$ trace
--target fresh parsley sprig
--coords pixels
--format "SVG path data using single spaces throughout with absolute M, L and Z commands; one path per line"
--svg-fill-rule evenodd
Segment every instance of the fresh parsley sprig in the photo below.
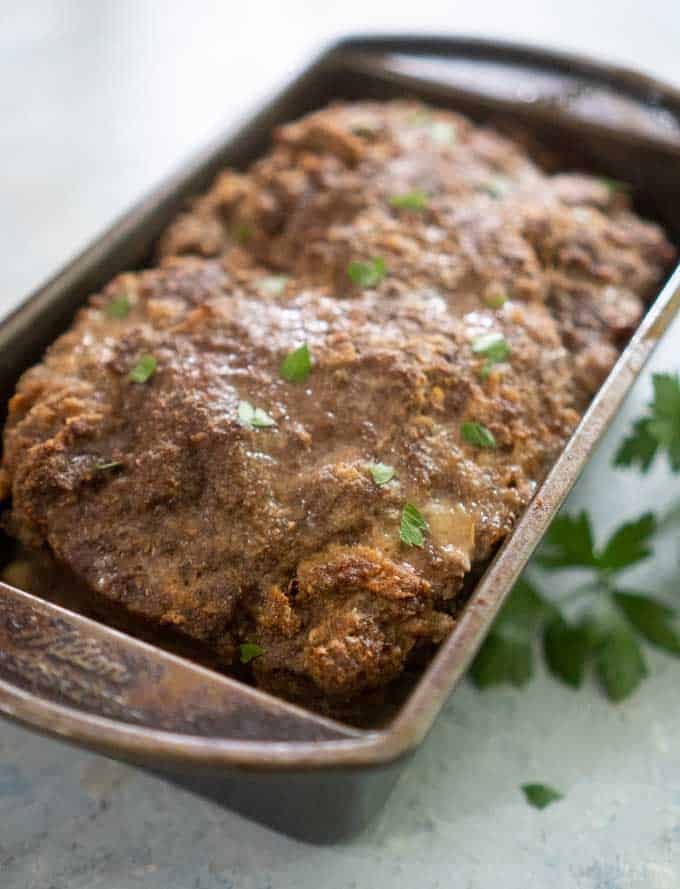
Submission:
M 507 682 L 520 687 L 533 676 L 535 652 L 538 640 L 549 672 L 570 686 L 580 687 L 589 669 L 593 667 L 608 698 L 618 702 L 633 692 L 648 673 L 641 642 L 648 643 L 680 658 L 680 612 L 646 592 L 621 585 L 621 574 L 652 556 L 655 537 L 680 519 L 680 510 L 676 507 L 658 522 L 650 512 L 619 526 L 602 547 L 596 547 L 591 523 L 586 511 L 576 516 L 560 515 L 552 525 L 532 564 L 548 572 L 574 568 L 587 576 L 587 582 L 561 599 L 547 596 L 524 576 L 515 586 L 471 668 L 472 679 L 481 687 Z M 615 455 L 615 466 L 637 466 L 643 473 L 648 471 L 659 451 L 666 451 L 672 472 L 680 472 L 680 378 L 678 374 L 660 373 L 652 376 L 654 396 L 646 415 L 636 421 Z
M 548 785 L 541 783 L 530 783 L 522 785 L 521 789 L 525 796 L 527 802 L 535 808 L 543 809 L 550 805 L 563 799 L 564 797 L 563 793 Z
M 674 472 L 680 471 L 680 379 L 678 374 L 661 373 L 652 375 L 654 398 L 648 406 L 648 413 L 635 422 L 630 433 L 624 440 L 616 454 L 614 461 L 615 466 L 638 466 L 644 474 L 648 471 L 660 450 L 666 452 L 671 468 Z
M 347 273 L 351 281 L 358 286 L 364 288 L 375 288 L 381 283 L 387 272 L 387 268 L 385 260 L 381 257 L 377 257 L 369 262 L 355 260 L 350 262 L 347 268 Z
M 249 401 L 240 401 L 237 408 L 238 423 L 243 427 L 248 428 L 268 428 L 276 426 L 276 422 L 266 411 L 261 408 L 253 406 Z
M 550 599 L 525 578 L 517 583 L 471 668 L 473 680 L 481 687 L 507 682 L 520 687 L 533 676 L 535 641 L 539 639 L 547 667 L 553 675 L 572 687 L 579 687 L 592 665 L 607 696 L 614 701 L 622 700 L 634 691 L 648 673 L 641 644 L 643 640 L 680 657 L 680 632 L 675 610 L 646 593 L 621 587 L 619 578 L 622 573 L 650 556 L 657 522 L 650 513 L 620 525 L 601 548 L 596 548 L 589 516 L 584 511 L 577 516 L 561 515 L 555 520 L 535 560 L 545 570 L 579 569 L 587 574 L 587 582 L 563 600 Z M 576 617 L 571 614 L 574 596 L 580 599 Z
M 266 653 L 265 649 L 256 643 L 246 642 L 240 644 L 239 648 L 240 660 L 242 664 L 248 664 L 253 660 L 265 654 Z
M 393 208 L 400 210 L 409 210 L 415 212 L 422 212 L 426 210 L 428 206 L 429 197 L 428 193 L 420 189 L 415 189 L 408 192 L 395 194 L 390 197 L 390 203 Z

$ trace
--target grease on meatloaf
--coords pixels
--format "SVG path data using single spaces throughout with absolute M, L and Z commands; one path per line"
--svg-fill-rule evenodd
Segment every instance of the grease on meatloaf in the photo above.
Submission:
M 311 703 L 347 701 L 398 676 L 413 651 L 441 641 L 450 629 L 464 578 L 508 534 L 578 420 L 579 412 L 609 366 L 673 253 L 658 228 L 635 218 L 622 198 L 588 176 L 545 176 L 513 144 L 452 114 L 397 103 L 340 106 L 281 129 L 274 149 L 247 174 L 226 173 L 164 234 L 160 268 L 119 276 L 79 314 L 73 326 L 22 379 L 10 406 L 1 476 L 5 496 L 12 496 L 6 525 L 27 547 L 46 548 L 80 577 L 97 597 L 209 646 L 227 666 L 236 661 L 241 642 L 257 643 L 265 652 L 251 663 L 258 685 Z M 401 543 L 398 524 L 406 502 L 416 504 L 430 526 L 422 549 Z M 306 341 L 314 359 L 304 384 L 281 379 L 281 360 Z M 346 275 L 349 261 L 384 259 L 388 273 L 371 288 L 361 288 Z M 505 338 L 510 354 L 486 375 L 474 342 L 490 332 Z M 495 448 L 478 448 L 460 433 L 464 422 L 480 423 L 494 435 Z M 254 429 L 238 419 L 243 400 L 267 412 L 276 425 Z M 157 370 L 144 384 L 129 378 L 142 354 L 154 355 Z M 429 195 L 421 210 L 396 209 L 392 197 L 415 192 Z M 378 487 L 367 468 L 378 461 L 394 466 L 394 479 Z M 112 320 L 106 308 L 123 295 L 132 308 L 126 317 Z
M 627 194 L 594 177 L 578 174 L 549 175 L 540 170 L 517 144 L 454 113 L 426 108 L 414 102 L 344 104 L 322 110 L 277 130 L 273 149 L 246 173 L 223 171 L 210 189 L 171 225 L 160 241 L 160 256 L 187 254 L 215 256 L 241 247 L 268 266 L 303 279 L 326 282 L 340 296 L 354 292 L 345 270 L 350 260 L 383 257 L 390 272 L 379 291 L 386 295 L 427 287 L 439 289 L 457 313 L 475 309 L 485 294 L 493 301 L 500 293 L 522 302 L 539 300 L 549 305 L 563 332 L 564 343 L 571 353 L 582 407 L 607 375 L 674 254 L 659 227 L 634 216 Z M 392 201 L 415 190 L 428 196 L 425 208 L 415 212 L 394 207 Z

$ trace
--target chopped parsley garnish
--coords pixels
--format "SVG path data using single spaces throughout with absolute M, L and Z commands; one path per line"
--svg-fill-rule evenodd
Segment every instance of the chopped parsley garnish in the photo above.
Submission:
M 427 209 L 429 196 L 426 192 L 417 189 L 406 193 L 393 195 L 390 199 L 390 204 L 397 209 L 404 209 L 421 212 Z
M 531 783 L 522 785 L 522 790 L 528 803 L 538 809 L 543 809 L 553 803 L 563 799 L 563 794 L 550 786 L 540 783 Z
M 257 644 L 247 642 L 245 643 L 241 643 L 239 647 L 241 663 L 246 664 L 250 663 L 254 659 L 264 654 L 266 650 Z
M 455 143 L 457 136 L 455 125 L 447 121 L 433 121 L 429 127 L 429 133 L 431 141 L 436 145 L 443 147 L 449 146 Z
M 231 229 L 231 236 L 238 244 L 244 244 L 252 238 L 253 232 L 251 226 L 246 223 L 241 222 L 233 225 Z
M 305 382 L 312 368 L 312 361 L 310 351 L 306 342 L 298 348 L 287 355 L 283 360 L 280 367 L 280 373 L 281 377 L 289 382 Z
M 149 354 L 143 354 L 139 359 L 138 363 L 129 374 L 129 379 L 134 382 L 139 383 L 145 383 L 153 376 L 156 370 L 157 364 L 155 357 Z
M 122 467 L 123 465 L 122 461 L 111 461 L 107 462 L 102 462 L 95 465 L 95 470 L 100 471 L 106 471 L 116 469 Z
M 501 333 L 488 333 L 476 337 L 472 344 L 472 352 L 487 358 L 482 368 L 481 373 L 482 378 L 486 378 L 495 364 L 505 361 L 508 357 L 510 353 L 510 347 Z
M 127 317 L 132 308 L 132 305 L 127 295 L 122 294 L 110 302 L 106 307 L 105 311 L 109 318 L 117 320 L 121 320 Z
M 480 448 L 496 448 L 496 439 L 489 429 L 481 424 L 474 422 L 463 422 L 460 427 L 461 435 L 467 443 Z
M 493 309 L 500 309 L 508 300 L 508 296 L 500 284 L 489 284 L 486 288 L 482 298 L 486 306 Z
M 618 466 L 629 466 L 637 464 L 643 472 L 647 472 L 652 464 L 659 449 L 666 452 L 671 468 L 675 472 L 680 471 L 680 379 L 677 374 L 653 374 L 654 398 L 648 406 L 648 414 L 637 421 L 628 437 L 624 440 L 615 457 L 614 463 Z
M 348 275 L 352 282 L 361 287 L 370 288 L 376 287 L 383 279 L 386 273 L 386 264 L 383 258 L 375 258 L 372 262 L 354 261 L 350 262 L 347 271 Z
M 289 277 L 285 275 L 279 275 L 275 276 L 267 276 L 260 279 L 255 282 L 258 289 L 267 295 L 276 296 L 280 295 L 284 291 L 289 280 Z
M 394 478 L 395 472 L 394 468 L 392 466 L 379 462 L 380 463 L 369 464 L 367 468 L 371 476 L 374 483 L 379 486 L 385 485 Z
M 240 401 L 238 407 L 237 412 L 240 425 L 244 427 L 264 428 L 276 426 L 276 422 L 267 412 L 260 408 L 256 408 L 249 401 Z
M 425 541 L 424 533 L 428 528 L 428 524 L 420 512 L 413 504 L 407 503 L 403 508 L 401 517 L 399 534 L 401 541 L 407 545 L 423 548 Z

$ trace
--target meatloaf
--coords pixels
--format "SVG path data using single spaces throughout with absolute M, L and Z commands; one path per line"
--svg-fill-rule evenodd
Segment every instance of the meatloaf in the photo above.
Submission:
M 278 130 L 271 150 L 247 172 L 227 171 L 168 228 L 158 246 L 158 267 L 118 276 L 80 312 L 73 325 L 22 378 L 10 405 L 1 474 L 5 526 L 30 550 L 49 553 L 76 575 L 98 600 L 201 643 L 226 667 L 245 661 L 258 686 L 327 710 L 391 683 L 417 653 L 429 651 L 449 633 L 469 578 L 512 529 L 635 325 L 674 254 L 660 228 L 635 216 L 624 192 L 587 175 L 546 175 L 516 144 L 457 115 L 408 102 L 334 105 Z

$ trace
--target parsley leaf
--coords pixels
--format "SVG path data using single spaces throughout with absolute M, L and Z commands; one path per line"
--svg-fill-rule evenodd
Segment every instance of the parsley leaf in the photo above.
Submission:
M 395 474 L 395 470 L 392 466 L 379 462 L 380 463 L 369 464 L 367 468 L 375 484 L 379 486 L 383 486 L 393 479 Z
M 380 284 L 387 272 L 385 260 L 381 258 L 376 258 L 371 262 L 358 261 L 356 260 L 349 263 L 347 271 L 349 278 L 360 287 L 373 288 Z
M 424 532 L 428 530 L 428 524 L 418 509 L 412 503 L 407 503 L 403 508 L 401 517 L 399 534 L 401 540 L 404 544 L 423 548 L 425 540 Z
M 532 584 L 524 578 L 520 578 L 515 584 L 505 603 L 495 629 L 504 634 L 525 640 L 531 638 L 546 616 L 552 614 L 552 606 L 546 601 Z
M 637 520 L 623 524 L 611 535 L 598 559 L 601 568 L 609 572 L 616 572 L 647 558 L 652 554 L 650 539 L 656 529 L 656 519 L 652 513 L 646 513 Z
M 621 622 L 602 635 L 596 654 L 596 671 L 607 695 L 612 701 L 619 702 L 634 692 L 647 674 L 647 668 L 638 642 L 633 632 L 625 623 Z
M 478 687 L 483 688 L 506 681 L 519 688 L 527 683 L 533 674 L 533 658 L 532 643 L 537 631 L 547 616 L 552 613 L 552 607 L 541 596 L 529 582 L 522 578 L 515 585 L 491 631 L 477 655 L 471 667 L 471 676 Z
M 486 360 L 482 368 L 481 373 L 482 378 L 487 378 L 495 364 L 505 361 L 508 357 L 510 353 L 510 348 L 502 333 L 495 332 L 481 335 L 474 339 L 472 345 L 472 350 L 474 354 L 484 356 Z
M 390 199 L 390 204 L 397 209 L 404 209 L 421 212 L 427 209 L 429 196 L 426 192 L 417 189 L 410 192 L 394 195 Z
M 509 355 L 510 349 L 503 335 L 498 332 L 490 332 L 492 333 L 483 334 L 475 338 L 472 343 L 472 349 L 473 353 L 482 355 L 488 357 L 493 357 L 497 360 L 502 360 Z
M 460 431 L 463 438 L 467 443 L 480 448 L 496 448 L 496 440 L 491 431 L 481 424 L 474 422 L 463 422 L 460 427 Z
M 493 281 L 486 285 L 482 298 L 485 305 L 493 309 L 499 309 L 507 302 L 509 298 L 507 293 L 499 282 Z
M 503 682 L 507 682 L 518 688 L 524 686 L 531 678 L 533 674 L 533 656 L 531 643 L 510 638 L 506 638 L 498 634 L 491 634 L 485 641 L 477 655 L 471 667 L 471 676 L 476 685 L 480 688 L 485 688 Z
M 631 434 L 623 441 L 614 458 L 614 466 L 629 466 L 639 462 L 642 473 L 647 472 L 651 466 L 656 455 L 659 445 L 658 441 L 648 428 L 649 420 L 644 418 L 635 422 Z
M 239 645 L 241 663 L 246 664 L 250 663 L 254 659 L 266 653 L 264 648 L 263 648 L 257 644 L 246 642 Z
M 547 785 L 540 783 L 531 783 L 522 785 L 522 790 L 528 803 L 534 807 L 542 810 L 551 804 L 564 798 L 562 793 Z
M 283 360 L 280 366 L 280 373 L 281 377 L 289 382 L 305 382 L 312 368 L 312 361 L 310 351 L 307 343 L 303 343 L 300 347 L 288 354 Z
M 244 427 L 264 428 L 276 426 L 276 422 L 267 412 L 260 408 L 256 408 L 249 401 L 240 401 L 237 410 L 239 424 Z
M 580 687 L 584 678 L 586 667 L 592 651 L 590 636 L 586 627 L 581 624 L 573 625 L 566 621 L 560 614 L 556 614 L 554 618 L 547 623 L 543 635 L 543 651 L 547 666 L 552 674 L 574 688 Z
M 151 354 L 144 354 L 139 359 L 138 363 L 129 374 L 129 379 L 134 382 L 139 383 L 146 383 L 154 374 L 157 367 L 157 361 Z
M 654 401 L 652 405 L 654 412 L 659 416 L 665 416 L 672 419 L 676 418 L 680 409 L 680 381 L 677 374 L 658 373 L 653 375 Z
M 677 375 L 663 374 L 655 374 L 653 378 L 654 394 L 654 400 L 652 404 L 652 415 L 648 424 L 648 432 L 656 438 L 662 448 L 666 448 L 671 466 L 674 471 L 680 470 L 680 380 Z
M 106 471 L 116 469 L 122 467 L 123 465 L 122 461 L 111 461 L 107 462 L 102 462 L 95 465 L 95 471 Z
M 584 510 L 577 516 L 573 517 L 567 514 L 561 514 L 554 520 L 536 557 L 537 562 L 544 567 L 551 569 L 579 567 L 598 567 L 598 561 L 594 551 L 594 542 L 589 518 Z
M 680 626 L 673 608 L 643 593 L 614 587 L 614 577 L 651 554 L 651 539 L 658 526 L 653 515 L 648 513 L 618 527 L 603 547 L 596 549 L 589 517 L 583 512 L 577 516 L 561 515 L 554 521 L 536 560 L 546 570 L 579 569 L 590 572 L 591 580 L 563 600 L 552 601 L 525 580 L 519 580 L 505 604 L 471 668 L 472 678 L 479 687 L 506 682 L 518 686 L 525 684 L 533 675 L 533 646 L 537 637 L 542 637 L 542 653 L 552 675 L 574 688 L 580 687 L 591 663 L 607 696 L 615 703 L 630 695 L 648 673 L 639 640 L 644 640 L 680 658 Z M 572 621 L 565 616 L 562 609 L 574 596 L 579 598 L 578 619 Z
M 613 461 L 616 466 L 630 466 L 637 463 L 643 472 L 647 472 L 660 448 L 666 450 L 672 471 L 680 471 L 680 379 L 677 374 L 653 374 L 653 384 L 654 394 L 652 402 L 648 405 L 649 413 L 634 424 L 631 434 L 624 440 Z
M 677 624 L 675 611 L 668 606 L 643 594 L 634 593 L 629 591 L 616 591 L 614 595 L 615 603 L 638 633 L 650 643 L 676 656 L 680 656 L 680 629 Z
M 123 294 L 114 299 L 107 305 L 105 310 L 108 317 L 112 319 L 119 320 L 125 319 L 133 307 L 127 295 Z
M 656 521 L 652 513 L 646 513 L 637 520 L 621 525 L 611 536 L 600 553 L 595 551 L 591 525 L 587 513 L 583 511 L 577 516 L 561 515 L 554 521 L 536 558 L 539 564 L 549 569 L 582 567 L 593 568 L 604 572 L 615 573 L 648 557 L 651 553 L 649 539 L 656 529 Z

